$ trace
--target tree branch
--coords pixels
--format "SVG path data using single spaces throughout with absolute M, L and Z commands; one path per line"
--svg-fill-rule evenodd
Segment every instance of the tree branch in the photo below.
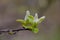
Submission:
M 9 33 L 10 31 L 14 32 L 14 34 L 19 31 L 27 30 L 32 31 L 29 29 L 21 28 L 23 29 L 19 29 L 11 30 L 3 30 L 5 31 L 0 30 L 0 34 L 5 33 Z

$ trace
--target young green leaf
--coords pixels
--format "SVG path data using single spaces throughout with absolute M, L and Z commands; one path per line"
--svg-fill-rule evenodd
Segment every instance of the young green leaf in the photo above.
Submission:
M 27 26 L 23 25 L 24 28 L 29 29 L 33 29 L 33 27 L 31 26 Z
M 20 19 L 15 20 L 18 22 L 24 23 L 24 20 Z
M 45 18 L 45 16 L 41 16 L 43 17 L 39 18 L 39 23 L 41 23 Z
M 37 33 L 39 32 L 39 29 L 38 28 L 34 28 L 33 27 L 32 32 Z

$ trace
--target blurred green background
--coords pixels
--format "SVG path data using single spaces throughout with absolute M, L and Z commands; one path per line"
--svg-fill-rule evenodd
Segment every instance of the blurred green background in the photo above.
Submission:
M 60 40 L 60 0 L 0 0 L 0 30 L 6 30 L 11 29 L 9 30 L 16 29 L 23 27 L 17 22 L 16 23 L 16 19 L 22 18 L 22 20 L 25 16 L 26 9 L 27 10 L 29 10 L 34 17 L 34 13 L 38 13 L 39 15 L 39 17 L 44 16 L 46 16 L 46 20 L 45 18 L 44 22 L 40 23 L 42 24 L 39 24 L 38 28 L 40 29 L 39 32 L 40 33 L 35 34 L 29 31 L 22 31 L 18 32 L 14 35 L 10 35 L 7 33 L 0 34 L 0 40 Z

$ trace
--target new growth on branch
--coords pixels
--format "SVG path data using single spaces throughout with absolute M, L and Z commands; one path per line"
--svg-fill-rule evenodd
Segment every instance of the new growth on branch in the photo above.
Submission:
M 33 31 L 31 32 L 38 33 L 39 32 L 39 28 L 38 27 L 39 23 L 43 22 L 45 18 L 45 16 L 43 16 L 39 18 L 38 19 L 38 14 L 36 12 L 34 18 L 31 14 L 30 16 L 30 11 L 28 10 L 27 9 L 26 14 L 24 19 L 17 19 L 16 21 L 21 23 L 22 24 L 22 28 L 24 29 L 19 28 L 19 29 L 12 30 L 0 31 L 0 35 L 2 33 L 6 33 L 6 32 L 11 35 L 12 35 L 19 31 L 26 30 Z

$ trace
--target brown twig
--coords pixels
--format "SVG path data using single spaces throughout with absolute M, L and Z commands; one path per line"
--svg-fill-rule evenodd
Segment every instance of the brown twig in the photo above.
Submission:
M 5 33 L 9 33 L 10 31 L 14 32 L 14 34 L 19 31 L 28 30 L 30 31 L 30 29 L 27 29 L 23 28 L 21 29 L 9 30 L 0 31 L 0 34 Z

